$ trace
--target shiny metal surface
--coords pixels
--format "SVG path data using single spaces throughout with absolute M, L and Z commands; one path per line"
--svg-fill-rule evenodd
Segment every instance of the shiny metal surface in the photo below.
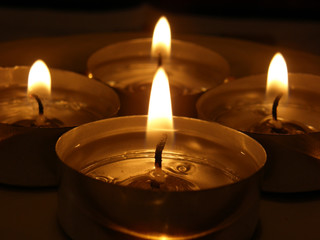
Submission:
M 239 159 L 235 156 L 230 161 L 229 167 L 238 172 L 242 176 L 239 181 L 218 187 L 194 191 L 176 192 L 143 190 L 100 181 L 81 173 L 81 165 L 87 165 L 83 161 L 94 161 L 95 151 L 88 152 L 88 157 L 81 160 L 68 157 L 73 151 L 77 151 L 77 147 L 100 138 L 110 129 L 111 133 L 117 134 L 117 130 L 122 128 L 129 131 L 146 125 L 146 116 L 131 116 L 104 120 L 80 126 L 62 135 L 57 143 L 56 149 L 61 162 L 61 182 L 58 193 L 59 208 L 58 215 L 60 223 L 69 236 L 75 239 L 84 239 L 94 233 L 94 239 L 104 239 L 113 236 L 119 239 L 206 239 L 227 239 L 231 238 L 248 239 L 253 233 L 258 221 L 258 211 L 260 196 L 260 187 L 262 172 L 266 156 L 263 148 L 255 141 L 244 134 L 217 124 L 194 119 L 182 118 L 175 118 L 175 128 L 179 131 L 189 131 L 204 137 L 215 137 L 228 147 L 251 154 L 252 158 Z M 124 151 L 129 148 L 128 144 L 116 143 Z M 205 152 L 201 149 L 202 154 L 210 153 L 210 148 Z M 225 139 L 232 139 L 232 144 Z
M 104 46 L 91 54 L 88 59 L 86 69 L 87 73 L 97 79 L 107 84 L 116 90 L 119 95 L 121 103 L 121 107 L 119 114 L 123 116 L 130 115 L 140 115 L 147 114 L 152 80 L 157 68 L 157 58 L 151 58 L 151 38 L 138 38 L 127 41 L 121 41 L 117 43 Z M 196 117 L 195 103 L 199 96 L 205 91 L 222 83 L 225 78 L 230 74 L 230 67 L 228 62 L 223 56 L 212 50 L 201 45 L 182 40 L 172 39 L 171 45 L 172 53 L 170 58 L 162 58 L 162 65 L 168 75 L 171 90 L 173 114 L 177 116 Z
M 76 126 L 91 121 L 109 117 L 116 115 L 119 108 L 119 99 L 115 92 L 107 86 L 88 78 L 83 75 L 72 72 L 56 69 L 50 69 L 52 80 L 52 95 L 50 100 L 45 101 L 44 111 L 44 115 L 49 118 L 56 118 L 63 122 L 63 126 L 55 127 L 18 126 L 14 123 L 23 119 L 33 119 L 37 114 L 37 108 L 34 108 L 36 102 L 28 100 L 27 93 L 27 82 L 28 72 L 30 67 L 24 66 L 18 66 L 7 68 L 0 68 L 0 79 L 1 77 L 0 90 L 1 94 L 0 101 L 0 155 L 2 160 L 0 170 L 0 183 L 22 186 L 54 186 L 58 185 L 57 158 L 55 151 L 55 145 L 60 135 Z
M 214 121 L 224 125 L 241 131 L 252 137 L 262 144 L 267 153 L 267 160 L 262 188 L 266 192 L 283 192 L 287 193 L 302 192 L 320 190 L 320 135 L 319 131 L 320 127 L 319 116 L 320 89 L 319 85 L 320 77 L 316 75 L 293 73 L 289 73 L 289 98 L 287 102 L 279 102 L 279 116 L 287 121 L 298 122 L 307 126 L 314 128 L 314 132 L 299 134 L 288 134 L 290 135 L 259 133 L 250 131 L 250 127 L 257 124 L 271 112 L 270 103 L 265 102 L 265 94 L 266 74 L 254 75 L 232 81 L 209 91 L 200 97 L 197 103 L 198 118 L 210 121 Z

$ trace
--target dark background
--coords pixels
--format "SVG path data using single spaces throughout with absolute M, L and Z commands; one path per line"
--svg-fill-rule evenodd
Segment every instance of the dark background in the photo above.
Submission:
M 319 8 L 320 6 L 320 1 L 316 0 L 243 0 L 239 1 L 235 0 L 215 0 L 211 1 L 205 0 L 165 0 L 153 1 L 149 0 L 124 1 L 100 1 L 96 0 L 90 1 L 78 1 L 74 0 L 56 1 L 44 1 L 23 1 L 25 2 L 15 1 L 1 2 L 0 6 L 4 7 L 23 8 L 44 8 L 64 10 L 85 11 L 104 11 L 129 8 L 146 4 L 168 11 L 179 13 L 214 16 L 233 17 L 243 17 L 283 19 L 304 20 L 320 20 Z
M 24 63 L 32 63 L 36 57 L 43 56 L 45 61 L 51 66 L 73 70 L 82 70 L 90 47 L 97 43 L 104 45 L 103 39 L 94 39 L 90 42 L 90 37 L 83 38 L 89 42 L 76 41 L 70 44 L 71 40 L 79 38 L 73 36 L 67 41 L 68 37 L 56 38 L 60 36 L 91 33 L 108 33 L 134 31 L 140 32 L 145 31 L 151 36 L 154 25 L 160 14 L 169 12 L 169 20 L 173 30 L 173 35 L 177 33 L 203 34 L 254 41 L 272 46 L 258 45 L 249 52 L 242 48 L 236 49 L 235 53 L 229 51 L 229 56 L 240 54 L 245 55 L 249 59 L 252 53 L 255 60 L 241 60 L 231 63 L 237 67 L 236 71 L 248 72 L 248 68 L 241 66 L 251 66 L 247 62 L 252 63 L 252 68 L 262 67 L 266 72 L 269 57 L 256 61 L 257 57 L 266 52 L 271 52 L 280 46 L 317 54 L 313 61 L 317 70 L 320 53 L 320 18 L 319 13 L 320 1 L 310 0 L 263 0 L 259 1 L 249 0 L 244 1 L 228 0 L 213 1 L 199 0 L 187 0 L 132 1 L 128 2 L 116 0 L 110 1 L 89 0 L 85 2 L 68 0 L 62 1 L 44 0 L 40 2 L 33 0 L 23 2 L 12 1 L 8 2 L 0 2 L 0 62 L 9 65 Z M 21 190 L 20 188 L 6 187 L 0 185 L 1 214 L 0 223 L 0 239 L 67 239 L 57 223 L 56 217 L 57 205 L 57 196 L 55 190 Z M 258 239 L 265 240 L 275 239 L 308 240 L 319 239 L 320 199 L 318 192 L 297 197 L 291 196 L 264 196 L 260 211 L 261 223 L 258 229 Z M 146 4 L 160 10 L 150 9 L 138 8 Z M 296 62 L 309 63 L 303 58 L 294 58 Z M 76 50 L 83 46 L 85 53 L 79 54 Z M 24 38 L 36 38 L 29 41 Z M 267 64 L 261 65 L 261 60 Z M 46 39 L 42 37 L 54 37 Z M 71 68 L 75 65 L 80 67 Z

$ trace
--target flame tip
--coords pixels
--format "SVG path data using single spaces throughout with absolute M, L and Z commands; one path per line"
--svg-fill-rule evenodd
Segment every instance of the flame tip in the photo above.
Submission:
M 154 77 L 151 90 L 148 113 L 148 129 L 168 130 L 172 130 L 173 126 L 171 101 L 169 81 L 167 75 L 165 71 L 162 67 L 159 67 Z
M 28 94 L 46 95 L 50 95 L 51 91 L 51 78 L 49 69 L 44 61 L 40 59 L 39 59 L 34 62 L 29 71 L 28 80 Z
M 171 32 L 169 23 L 166 17 L 162 16 L 158 21 L 154 29 L 154 33 L 153 34 L 151 52 L 152 56 L 156 56 L 157 57 L 160 55 L 164 57 L 166 57 L 170 56 L 171 46 Z
M 267 82 L 267 95 L 274 97 L 276 95 L 282 94 L 286 97 L 288 94 L 288 73 L 287 66 L 285 60 L 283 56 L 280 52 L 277 52 L 273 57 L 270 63 L 268 71 Z

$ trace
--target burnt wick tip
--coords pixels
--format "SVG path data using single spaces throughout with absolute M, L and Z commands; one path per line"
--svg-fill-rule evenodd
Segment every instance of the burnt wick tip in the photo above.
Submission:
M 159 53 L 158 58 L 158 67 L 161 67 L 162 65 L 162 57 L 161 53 Z
M 39 111 L 39 115 L 43 115 L 44 111 L 44 108 L 41 100 L 38 95 L 34 94 L 29 95 L 34 98 L 37 102 Z
M 277 96 L 276 97 L 274 100 L 272 108 L 272 116 L 275 121 L 279 120 L 277 118 L 277 110 L 279 102 L 282 96 L 282 94 L 281 94 Z
M 167 138 L 167 134 L 163 134 L 162 138 L 161 139 L 157 145 L 156 147 L 155 154 L 155 167 L 157 168 L 161 168 L 162 164 L 162 152 L 166 144 Z

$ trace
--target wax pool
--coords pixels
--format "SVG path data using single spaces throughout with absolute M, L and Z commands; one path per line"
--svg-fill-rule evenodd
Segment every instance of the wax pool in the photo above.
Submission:
M 246 158 L 249 156 L 234 152 L 228 152 L 227 148 L 217 145 L 213 155 L 210 160 L 205 158 L 198 158 L 187 154 L 163 151 L 163 161 L 162 170 L 169 176 L 177 178 L 186 181 L 190 184 L 188 190 L 208 189 L 236 182 L 241 179 L 236 170 L 233 170 L 220 163 L 232 157 L 237 156 L 240 162 L 242 158 Z M 144 176 L 148 176 L 153 169 L 155 164 L 154 155 L 154 150 L 150 149 L 149 150 L 131 151 L 126 151 L 117 155 L 113 155 L 105 158 L 101 157 L 98 162 L 93 162 L 92 164 L 84 166 L 80 171 L 89 176 L 102 181 L 126 186 L 127 185 L 134 186 L 133 182 L 137 180 L 137 177 Z M 95 142 L 78 149 L 71 155 L 68 161 L 72 161 L 71 158 L 80 159 L 86 156 L 86 152 L 95 152 L 100 148 L 106 148 L 114 139 L 111 138 L 107 139 L 100 139 L 99 142 Z M 194 140 L 185 139 L 183 142 L 181 138 L 187 137 L 185 135 L 177 136 L 177 141 L 182 142 L 181 144 L 187 144 Z M 133 139 L 141 139 L 142 136 L 127 135 L 122 138 L 127 137 Z M 180 189 L 172 189 L 169 181 L 167 188 L 173 191 Z M 203 146 L 208 146 L 208 142 L 200 141 Z M 125 142 L 123 139 L 121 142 Z
M 201 136 L 186 134 L 182 132 L 175 132 L 175 143 L 165 147 L 162 154 L 162 170 L 169 175 L 188 181 L 194 186 L 190 190 L 208 189 L 217 187 L 227 185 L 240 180 L 245 177 L 247 173 L 253 171 L 257 167 L 253 157 L 248 153 L 237 149 L 233 149 L 225 143 L 209 141 Z M 91 177 L 105 182 L 122 185 L 128 185 L 132 178 L 143 175 L 147 176 L 150 171 L 154 169 L 155 161 L 154 157 L 155 151 L 155 146 L 149 146 L 145 140 L 147 132 L 143 131 L 138 132 L 134 131 L 100 137 L 93 141 L 87 141 L 74 149 L 67 157 L 65 161 L 76 165 L 79 171 Z M 236 160 L 239 162 L 247 162 L 250 164 L 239 165 L 235 162 L 229 163 Z

